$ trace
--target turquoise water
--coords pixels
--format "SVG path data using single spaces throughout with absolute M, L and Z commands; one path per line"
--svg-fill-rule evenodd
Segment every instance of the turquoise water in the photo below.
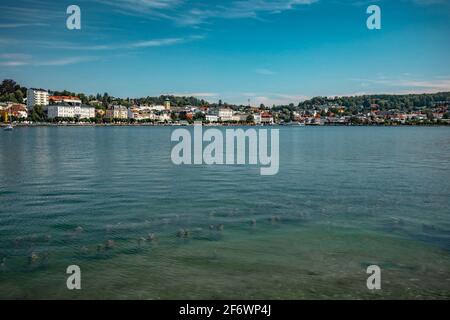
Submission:
M 0 132 L 0 298 L 77 299 L 244 299 L 376 298 L 450 298 L 450 128 L 438 127 L 366 127 L 280 128 L 280 170 L 277 176 L 261 176 L 257 166 L 174 166 L 170 160 L 172 127 L 43 128 L 17 128 L 12 132 Z M 377 263 L 382 269 L 382 290 L 373 293 L 366 288 L 366 266 Z M 82 271 L 82 291 L 69 291 L 66 287 L 66 267 L 79 264 Z M 177 238 L 179 229 L 189 229 L 189 237 Z M 142 241 L 151 233 L 155 233 L 156 241 Z M 112 249 L 105 248 L 109 240 L 115 241 Z

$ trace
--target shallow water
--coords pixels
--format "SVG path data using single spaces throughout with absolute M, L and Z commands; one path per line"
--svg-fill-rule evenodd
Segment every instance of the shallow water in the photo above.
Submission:
M 172 128 L 167 127 L 43 128 L 18 128 L 13 132 L 0 132 L 0 263 L 0 298 L 149 299 L 247 298 L 252 299 L 355 298 L 450 298 L 450 128 L 386 127 L 364 127 L 280 128 L 280 170 L 277 176 L 260 176 L 257 166 L 174 166 L 170 160 Z M 366 288 L 366 266 L 377 263 L 382 269 L 382 291 L 372 292 Z M 74 263 L 82 268 L 82 291 L 67 291 L 65 269 Z M 156 233 L 157 241 L 138 243 L 150 233 Z M 180 228 L 189 229 L 189 238 L 176 238 Z M 103 248 L 107 240 L 114 240 L 115 248 L 108 250 Z M 34 252 L 35 262 L 28 261 Z

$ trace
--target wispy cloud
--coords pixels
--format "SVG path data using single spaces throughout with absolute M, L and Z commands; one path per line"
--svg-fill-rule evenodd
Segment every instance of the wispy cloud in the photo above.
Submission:
M 0 54 L 0 66 L 7 67 L 16 67 L 20 66 L 29 65 L 30 64 L 32 60 L 32 56 L 28 54 L 18 53 L 4 53 Z
M 245 103 L 246 104 L 250 98 L 250 104 L 254 106 L 259 106 L 261 103 L 267 106 L 278 105 L 288 105 L 292 103 L 297 104 L 300 102 L 310 98 L 309 96 L 296 94 L 279 93 L 269 92 L 248 92 L 240 94 L 240 97 L 235 97 L 233 100 L 239 101 L 246 100 Z
M 47 23 L 56 19 L 65 17 L 65 10 L 55 10 L 55 3 L 46 3 L 30 3 L 19 6 L 0 5 L 0 10 L 2 13 L 2 22 L 3 28 L 13 28 L 33 26 L 44 26 L 49 24 Z
M 212 6 L 207 8 L 192 8 L 189 12 L 182 14 L 176 19 L 179 24 L 194 25 L 204 23 L 214 18 L 225 19 L 257 18 L 262 14 L 277 14 L 294 9 L 299 6 L 313 4 L 319 0 L 240 0 L 238 1 L 232 1 L 227 5 Z
M 75 64 L 85 62 L 94 61 L 100 59 L 97 57 L 89 56 L 79 57 L 81 56 L 73 57 L 66 57 L 55 59 L 50 59 L 46 60 L 38 59 L 33 58 L 31 55 L 21 54 L 2 54 L 0 57 L 0 66 L 7 67 L 33 66 L 63 66 Z
M 268 76 L 276 74 L 274 71 L 268 69 L 262 68 L 260 68 L 255 70 L 255 73 L 262 75 L 264 75 Z
M 140 12 L 144 11 L 146 12 L 164 9 L 169 9 L 177 6 L 184 3 L 184 0 L 96 0 L 98 2 L 106 4 L 128 10 Z
M 0 61 L 0 66 L 7 67 L 14 67 L 27 65 L 30 63 L 23 61 Z
M 0 54 L 0 59 L 18 59 L 23 60 L 32 58 L 31 57 L 31 55 L 27 54 L 19 53 L 2 53 L 4 54 Z
M 172 95 L 177 96 L 185 97 L 189 97 L 206 98 L 216 98 L 220 95 L 218 93 L 208 92 L 186 92 L 182 93 L 178 92 L 179 93 L 172 93 Z
M 77 50 L 94 51 L 111 50 L 134 49 L 156 47 L 172 46 L 197 40 L 205 39 L 205 36 L 199 35 L 192 35 L 193 36 L 157 39 L 143 40 L 129 43 L 119 44 L 103 44 L 89 45 L 85 44 L 79 45 L 69 43 L 61 42 L 55 42 L 41 41 L 35 42 L 36 45 L 48 48 L 58 49 Z
M 178 44 L 186 41 L 186 39 L 180 38 L 167 38 L 169 39 L 150 40 L 146 41 L 142 41 L 130 44 L 130 47 L 140 48 L 153 47 L 169 46 Z
M 35 63 L 36 66 L 63 66 L 75 64 L 84 62 L 95 61 L 99 59 L 98 57 L 65 57 L 67 58 L 63 58 L 57 59 L 44 61 Z
M 0 23 L 0 29 L 10 29 L 14 28 L 31 27 L 36 27 L 45 26 L 49 26 L 49 24 L 45 23 Z
M 362 6 L 367 6 L 371 4 L 377 4 L 385 2 L 389 2 L 387 0 L 383 1 L 384 0 L 334 0 L 341 5 Z M 403 0 L 401 1 L 408 2 L 409 2 L 416 5 L 423 6 L 433 5 L 448 4 L 448 0 Z
M 446 3 L 446 0 L 411 0 L 415 3 L 419 5 L 430 5 L 441 4 Z
M 120 9 L 122 13 L 172 20 L 178 24 L 183 25 L 196 25 L 208 22 L 214 18 L 225 19 L 256 18 L 261 14 L 277 14 L 285 11 L 294 9 L 299 6 L 312 4 L 319 0 L 237 0 L 219 4 L 215 3 L 203 3 L 200 5 L 197 3 L 191 3 L 185 0 L 120 0 L 116 1 L 108 0 L 97 0 L 98 2 Z
M 416 80 L 409 78 L 403 78 L 367 79 L 358 79 L 352 78 L 351 81 L 355 81 L 363 83 L 375 84 L 384 86 L 393 91 L 397 90 L 397 92 L 402 93 L 408 92 L 415 93 L 429 93 L 443 91 L 450 91 L 450 79 L 436 79 Z
M 95 0 L 99 3 L 103 3 L 117 9 L 116 10 L 117 12 L 127 14 L 131 14 L 143 16 L 169 19 L 172 17 L 165 11 L 171 10 L 183 4 L 185 0 Z

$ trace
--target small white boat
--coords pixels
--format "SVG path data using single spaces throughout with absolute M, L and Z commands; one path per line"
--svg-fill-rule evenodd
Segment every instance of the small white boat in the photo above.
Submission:
M 10 124 L 4 128 L 4 131 L 12 131 L 13 130 L 13 126 Z

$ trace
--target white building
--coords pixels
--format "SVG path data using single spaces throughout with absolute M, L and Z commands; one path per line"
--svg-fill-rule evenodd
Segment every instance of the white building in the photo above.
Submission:
M 5 109 L 10 116 L 17 118 L 24 119 L 28 117 L 27 107 L 25 105 L 21 104 L 11 104 L 6 108 Z M 0 106 L 0 110 L 2 109 Z
M 136 121 L 151 120 L 155 120 L 156 118 L 155 114 L 149 109 L 148 108 L 132 107 L 128 109 L 128 118 L 131 119 L 135 119 Z
M 207 115 L 205 116 L 206 120 L 207 121 L 211 123 L 215 123 L 219 122 L 219 117 L 216 115 Z
M 165 112 L 161 114 L 156 116 L 156 119 L 160 122 L 170 122 L 172 120 L 171 115 L 172 114 L 168 113 Z
M 140 109 L 135 107 L 132 107 L 128 109 L 128 119 L 133 119 L 138 120 L 140 116 Z
M 49 103 L 49 98 L 48 91 L 41 89 L 37 89 L 31 88 L 27 90 L 27 105 L 28 109 L 32 109 L 34 106 L 38 105 L 43 106 L 47 106 Z
M 258 114 L 253 114 L 254 122 L 256 124 L 261 124 L 262 122 L 261 114 L 257 113 Z
M 238 113 L 233 115 L 233 121 L 240 122 L 246 122 L 249 115 L 247 114 L 242 113 Z
M 267 124 L 271 125 L 274 124 L 274 120 L 272 115 L 270 113 L 264 112 L 260 114 L 261 118 L 261 123 L 263 124 Z
M 154 111 L 161 112 L 166 110 L 166 107 L 161 105 L 154 105 L 156 106 L 151 106 L 151 110 Z
M 128 119 L 128 111 L 127 107 L 118 105 L 113 105 L 115 106 L 111 106 L 107 111 L 106 109 L 106 118 L 113 119 Z
M 233 110 L 228 108 L 224 109 L 220 109 L 218 115 L 221 121 L 225 122 L 229 121 L 233 121 Z
M 47 110 L 49 119 L 60 118 L 73 118 L 84 119 L 95 118 L 95 108 L 91 106 L 78 105 L 74 106 L 66 104 L 62 105 L 49 105 Z

